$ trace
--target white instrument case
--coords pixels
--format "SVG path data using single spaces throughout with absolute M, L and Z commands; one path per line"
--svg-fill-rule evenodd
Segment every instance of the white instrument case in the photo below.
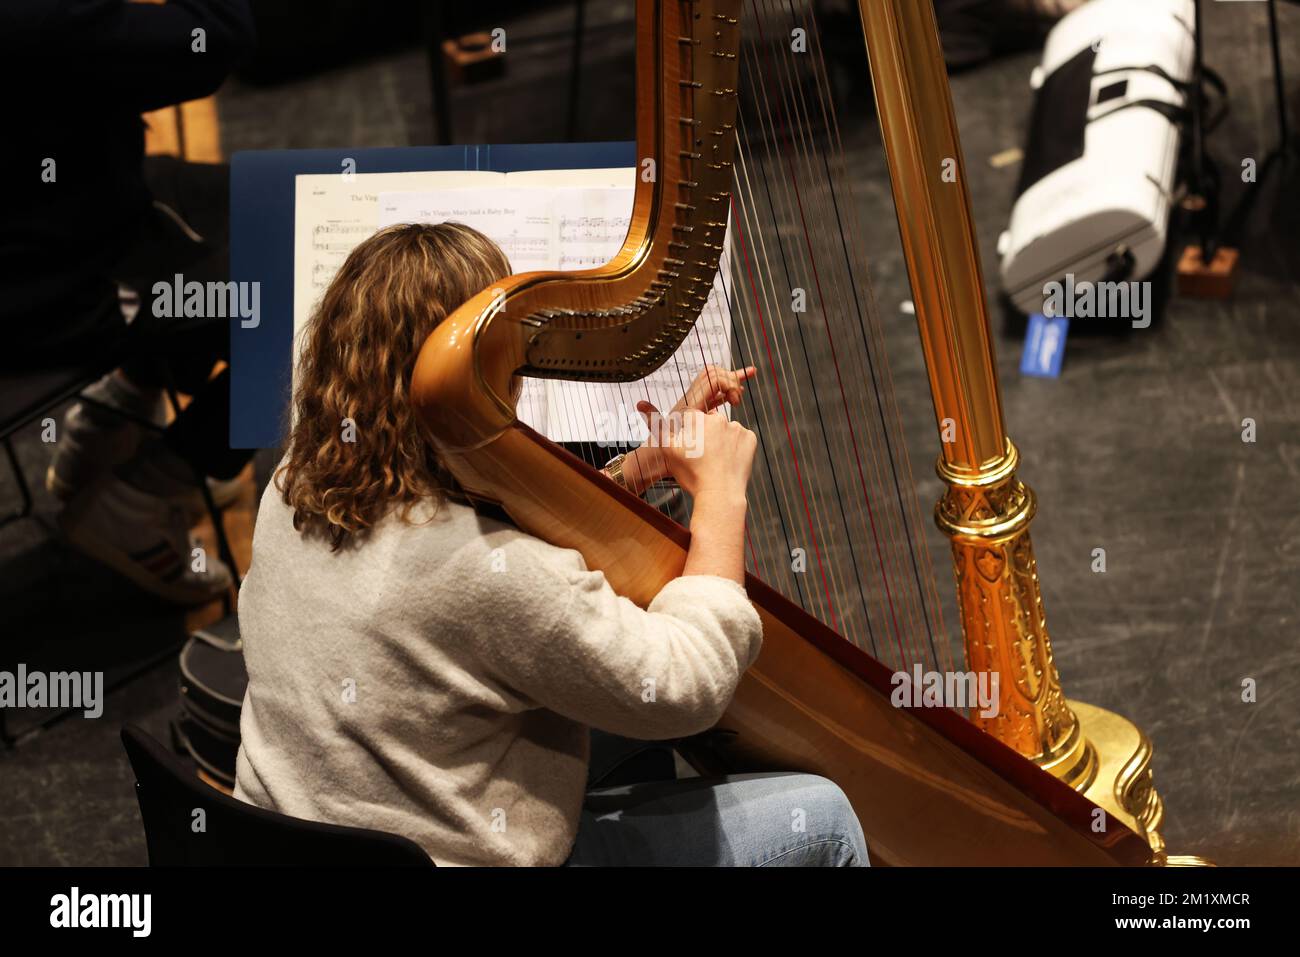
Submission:
M 1073 273 L 1075 282 L 1143 280 L 1163 258 L 1175 184 L 1181 119 L 1186 115 L 1194 60 L 1194 0 L 1092 0 L 1062 19 L 1048 36 L 1041 64 L 1030 77 L 1035 98 L 1024 163 L 1009 226 L 999 239 L 1002 286 L 1015 306 L 1026 313 L 1042 311 L 1045 285 Z

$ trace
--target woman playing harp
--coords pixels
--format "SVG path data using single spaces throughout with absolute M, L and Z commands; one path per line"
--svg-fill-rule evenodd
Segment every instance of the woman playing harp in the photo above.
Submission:
M 389 227 L 356 247 L 332 283 L 309 326 L 295 398 L 296 418 L 286 456 L 258 511 L 252 566 L 241 591 L 240 617 L 250 681 L 243 711 L 236 794 L 245 801 L 303 818 L 383 830 L 411 837 L 439 864 L 866 865 L 863 833 L 843 793 L 827 779 L 808 774 L 751 774 L 712 779 L 663 779 L 600 787 L 600 773 L 628 749 L 620 740 L 599 736 L 591 764 L 590 729 L 632 739 L 669 740 L 706 731 L 717 722 L 762 643 L 760 619 L 745 594 L 743 553 L 746 489 L 756 445 L 753 433 L 713 409 L 740 400 L 752 370 L 707 370 L 667 418 L 643 402 L 652 439 L 610 471 L 634 493 L 670 475 L 694 498 L 686 568 L 643 609 L 621 596 L 573 550 L 558 548 L 473 510 L 438 459 L 407 398 L 416 354 L 436 325 L 462 302 L 510 273 L 504 254 L 484 236 L 461 224 Z

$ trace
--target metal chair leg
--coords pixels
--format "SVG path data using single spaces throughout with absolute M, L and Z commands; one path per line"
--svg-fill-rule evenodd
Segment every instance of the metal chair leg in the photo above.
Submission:
M 16 511 L 0 519 L 0 528 L 4 527 L 13 522 L 31 516 L 33 509 L 33 500 L 30 488 L 14 450 L 10 436 L 6 436 L 3 440 L 4 449 L 13 475 L 18 485 L 22 501 L 21 507 Z M 4 728 L 0 723 L 0 732 Z
M 225 530 L 222 515 L 216 506 L 207 482 L 207 477 L 200 468 L 192 465 L 196 483 L 213 526 L 220 557 L 230 570 L 235 588 L 238 589 L 241 579 Z M 178 396 L 173 384 L 169 383 L 165 390 L 174 415 L 179 416 L 181 412 Z M 223 607 L 227 615 L 233 611 L 233 603 L 228 591 L 223 597 Z

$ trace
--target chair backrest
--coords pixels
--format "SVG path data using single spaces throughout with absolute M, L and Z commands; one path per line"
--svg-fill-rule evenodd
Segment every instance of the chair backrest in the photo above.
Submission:
M 144 823 L 150 866 L 433 866 L 433 862 L 419 846 L 407 838 L 383 832 L 314 822 L 291 817 L 246 804 L 203 783 L 160 743 L 136 726 L 126 725 L 121 736 L 136 779 L 137 796 Z

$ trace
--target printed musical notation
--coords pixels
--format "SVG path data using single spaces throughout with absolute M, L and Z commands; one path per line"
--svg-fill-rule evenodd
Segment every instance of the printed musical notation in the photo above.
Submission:
M 380 198 L 379 225 L 383 227 L 402 222 L 462 222 L 483 232 L 505 250 L 515 272 L 543 269 L 580 269 L 604 265 L 617 253 L 629 228 L 632 197 L 631 188 L 517 188 L 384 193 Z
M 319 299 L 352 249 L 377 229 L 379 196 L 385 190 L 426 188 L 430 183 L 454 188 L 480 185 L 496 181 L 501 174 L 453 171 L 436 173 L 330 174 L 305 174 L 295 177 L 294 295 L 294 327 L 296 344 Z M 295 349 L 295 376 L 297 366 Z
M 617 255 L 629 230 L 634 189 L 632 185 L 601 187 L 556 187 L 553 183 L 542 187 L 385 194 L 381 197 L 379 223 L 460 221 L 475 227 L 504 248 L 515 272 L 543 269 L 576 270 L 603 266 Z M 637 444 L 644 439 L 644 426 L 634 407 L 639 399 L 646 399 L 662 410 L 670 409 L 706 364 L 730 365 L 730 323 L 718 290 L 730 286 L 725 255 L 722 283 L 716 282 L 710 300 L 685 342 L 666 364 L 640 382 L 629 384 L 580 383 L 561 380 L 528 380 L 517 410 L 521 420 L 556 441 L 585 441 L 613 445 Z
M 312 229 L 313 242 L 327 243 L 318 237 L 337 235 L 345 236 L 350 235 L 366 235 L 370 230 L 363 224 L 352 222 L 329 222 L 315 225 Z
M 500 246 L 516 272 L 554 268 L 554 215 L 552 199 L 547 190 L 499 188 L 384 193 L 380 196 L 378 219 L 379 228 L 401 223 L 420 223 L 459 222 L 477 229 Z
M 557 235 L 558 261 L 556 267 L 563 270 L 589 269 L 605 265 L 618 253 L 627 234 L 630 223 L 633 188 L 617 189 L 585 189 L 580 197 L 564 195 L 569 191 L 557 192 Z
M 617 250 L 621 245 L 628 231 L 630 216 L 625 214 L 621 216 L 561 216 L 558 225 L 558 237 L 561 253 L 561 269 L 566 261 L 577 265 L 571 268 L 584 268 L 590 265 L 602 265 L 609 260 L 603 256 L 603 251 L 611 248 Z
M 629 217 L 591 216 L 579 216 L 575 217 L 562 217 L 559 223 L 561 242 L 602 243 L 621 242 L 627 231 Z
M 351 250 L 373 230 L 365 224 L 350 222 L 331 222 L 314 225 L 311 232 L 310 247 L 314 255 L 314 260 L 311 265 L 311 286 L 317 297 L 323 292 Z
M 457 221 L 476 228 L 502 247 L 514 272 L 591 269 L 608 263 L 620 250 L 630 225 L 635 169 L 561 170 L 512 173 L 470 172 L 433 172 L 354 175 L 349 181 L 338 175 L 301 175 L 296 179 L 294 336 L 297 343 L 316 303 L 352 249 L 375 230 L 399 223 Z M 634 444 L 644 439 L 644 427 L 634 409 L 638 399 L 647 399 L 666 412 L 706 364 L 730 365 L 730 320 L 722 288 L 730 288 L 728 256 L 723 255 L 721 273 L 700 318 L 677 353 L 664 366 L 639 383 L 602 384 L 526 379 L 518 407 L 519 419 L 556 441 L 593 441 L 611 444 Z

